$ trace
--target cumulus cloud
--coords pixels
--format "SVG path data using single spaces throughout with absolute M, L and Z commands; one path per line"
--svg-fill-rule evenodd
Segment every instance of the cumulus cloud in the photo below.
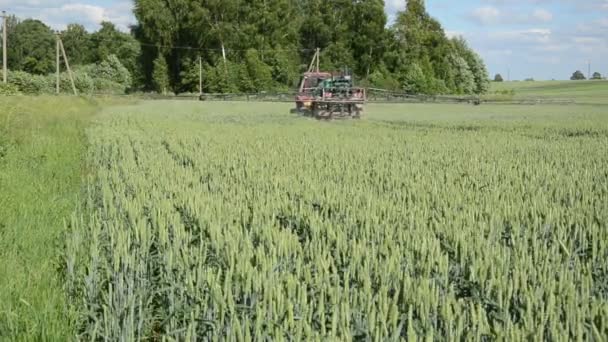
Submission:
M 501 6 L 483 6 L 474 9 L 468 14 L 469 19 L 478 24 L 483 25 L 514 24 L 522 25 L 523 24 L 532 24 L 547 23 L 552 21 L 554 17 L 553 13 L 548 10 L 542 8 L 538 8 L 533 10 L 527 9 L 515 9 L 511 7 Z

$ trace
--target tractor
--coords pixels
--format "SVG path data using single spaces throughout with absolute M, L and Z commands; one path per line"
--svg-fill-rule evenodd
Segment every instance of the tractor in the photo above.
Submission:
M 320 119 L 349 118 L 360 119 L 366 102 L 366 89 L 354 87 L 354 82 L 351 75 L 347 72 L 333 73 L 319 71 L 320 52 L 318 48 L 309 67 L 308 71 L 303 74 L 301 84 L 296 99 L 296 110 L 301 113 Z

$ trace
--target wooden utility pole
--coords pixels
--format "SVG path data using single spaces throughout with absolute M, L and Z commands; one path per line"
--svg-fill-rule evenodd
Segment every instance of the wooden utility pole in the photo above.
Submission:
M 6 11 L 2 11 L 3 25 L 3 83 L 7 84 L 7 75 L 8 71 L 7 64 L 7 20 Z
M 57 35 L 57 37 L 59 40 L 59 47 L 61 47 L 61 53 L 63 56 L 63 60 L 65 64 L 66 69 L 68 69 L 68 75 L 70 78 L 70 83 L 72 83 L 72 90 L 74 91 L 74 95 L 78 96 L 78 92 L 76 89 L 76 85 L 74 82 L 74 77 L 72 74 L 72 70 L 70 67 L 70 61 L 68 60 L 68 56 L 65 52 L 65 48 L 63 47 L 63 43 L 61 40 L 61 36 Z
M 314 55 L 310 65 L 308 69 L 308 72 L 319 72 L 320 53 L 320 49 L 318 48 L 317 48 Z M 316 71 L 315 69 L 316 67 Z
M 199 95 L 202 95 L 203 93 L 203 84 L 202 67 L 202 58 L 203 57 L 199 56 Z
M 59 33 L 56 33 L 56 61 L 57 69 L 56 91 L 58 95 L 60 92 L 60 52 L 63 57 L 71 84 L 74 95 L 78 95 L 73 76 L 65 50 Z
M 60 93 L 60 52 L 59 37 L 59 33 L 56 33 L 56 94 L 59 95 Z

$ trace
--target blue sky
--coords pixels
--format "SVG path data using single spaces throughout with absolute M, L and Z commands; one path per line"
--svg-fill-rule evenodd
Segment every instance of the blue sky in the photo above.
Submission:
M 608 75 L 608 0 L 427 0 L 427 8 L 431 15 L 440 20 L 449 35 L 462 35 L 469 41 L 472 47 L 482 55 L 491 74 L 500 73 L 506 78 L 510 70 L 511 79 L 521 79 L 531 77 L 538 79 L 567 79 L 577 68 L 587 74 L 587 63 L 591 61 L 592 69 Z M 79 22 L 94 31 L 101 20 L 111 20 L 124 30 L 134 21 L 131 11 L 133 1 L 125 0 L 0 0 L 0 8 L 23 18 L 30 17 L 41 19 L 53 27 L 59 29 L 72 22 Z M 386 8 L 390 19 L 399 10 L 404 8 L 406 0 L 386 0 Z

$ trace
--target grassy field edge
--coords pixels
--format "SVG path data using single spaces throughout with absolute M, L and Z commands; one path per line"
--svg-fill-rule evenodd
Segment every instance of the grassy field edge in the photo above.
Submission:
M 76 208 L 84 174 L 84 158 L 87 148 L 85 129 L 93 116 L 101 107 L 100 101 L 81 98 L 53 97 L 1 97 L 0 103 L 0 166 L 0 261 L 0 340 L 28 341 L 37 340 L 74 340 L 74 320 L 76 316 L 67 300 L 62 277 L 65 222 Z

